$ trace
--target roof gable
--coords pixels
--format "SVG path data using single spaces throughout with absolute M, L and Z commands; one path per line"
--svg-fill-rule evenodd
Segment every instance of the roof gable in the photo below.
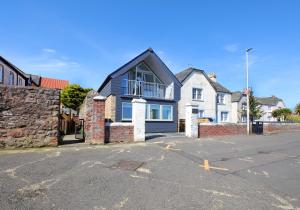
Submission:
M 0 55 L 0 60 L 6 65 L 10 67 L 12 69 L 17 73 L 22 76 L 26 81 L 28 78 L 26 75 L 26 73 L 21 70 L 14 65 L 10 62 L 1 56 Z
M 132 68 L 151 56 L 152 60 L 162 67 L 161 69 L 165 71 L 172 79 L 177 85 L 181 86 L 181 84 L 175 76 L 159 57 L 150 47 L 149 49 L 148 49 L 137 56 L 119 68 L 110 74 L 109 74 L 100 87 L 99 86 L 98 92 L 100 92 L 111 79 L 119 76 L 125 73 Z
M 276 106 L 280 101 L 283 102 L 283 100 L 275 96 L 270 96 L 272 97 L 255 97 L 259 104 L 260 103 L 261 105 Z
M 192 73 L 197 72 L 203 74 L 208 81 L 215 90 L 217 92 L 227 93 L 231 94 L 231 91 L 230 91 L 222 85 L 220 83 L 212 81 L 205 72 L 206 71 L 194 68 L 189 68 L 187 69 L 182 71 L 176 74 L 177 79 L 183 84 L 188 78 Z

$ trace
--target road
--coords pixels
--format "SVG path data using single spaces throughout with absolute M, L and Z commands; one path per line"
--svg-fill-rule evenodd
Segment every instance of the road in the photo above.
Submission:
M 1 209 L 92 209 L 96 210 L 123 209 L 185 209 L 300 209 L 300 132 L 289 133 L 264 136 L 243 136 L 219 138 L 197 139 L 190 139 L 177 136 L 151 139 L 145 143 L 132 144 L 93 146 L 78 144 L 64 146 L 57 148 L 49 148 L 22 150 L 0 151 L 0 199 Z

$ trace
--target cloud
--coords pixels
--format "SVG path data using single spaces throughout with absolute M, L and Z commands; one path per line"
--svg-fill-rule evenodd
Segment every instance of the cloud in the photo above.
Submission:
M 48 48 L 45 48 L 41 50 L 44 52 L 47 53 L 56 53 L 56 50 Z
M 225 50 L 226 51 L 232 53 L 237 52 L 239 49 L 239 44 L 227 44 L 227 46 L 226 44 L 224 48 Z

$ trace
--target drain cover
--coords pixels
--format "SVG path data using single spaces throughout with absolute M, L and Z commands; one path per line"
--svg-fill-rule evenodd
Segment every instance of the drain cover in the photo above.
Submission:
M 115 169 L 120 169 L 125 170 L 134 171 L 139 168 L 139 167 L 143 165 L 143 162 L 134 161 L 130 160 L 120 160 L 120 161 L 110 167 L 110 168 Z

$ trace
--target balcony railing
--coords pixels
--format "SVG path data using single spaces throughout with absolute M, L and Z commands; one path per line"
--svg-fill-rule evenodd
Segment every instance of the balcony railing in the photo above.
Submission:
M 127 79 L 123 81 L 122 87 L 122 91 L 123 95 L 135 96 L 148 98 L 152 98 L 165 99 L 166 93 L 166 86 L 162 84 L 157 83 L 145 82 L 144 81 L 128 80 Z

